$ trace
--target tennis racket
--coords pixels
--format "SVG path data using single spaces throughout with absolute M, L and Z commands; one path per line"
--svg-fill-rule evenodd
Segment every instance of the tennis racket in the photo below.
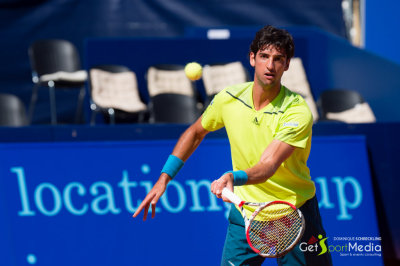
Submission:
M 301 238 L 304 232 L 305 226 L 305 220 L 300 210 L 290 203 L 283 201 L 275 201 L 263 203 L 255 203 L 242 201 L 238 196 L 225 187 L 222 192 L 222 195 L 240 208 L 245 222 L 245 228 L 247 241 L 251 248 L 255 252 L 264 257 L 275 258 L 283 256 L 294 248 Z M 248 219 L 245 210 L 248 205 L 252 211 L 251 215 Z

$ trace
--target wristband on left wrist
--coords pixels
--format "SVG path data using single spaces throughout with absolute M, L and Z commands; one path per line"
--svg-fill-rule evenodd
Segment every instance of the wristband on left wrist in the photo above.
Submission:
M 235 171 L 228 171 L 224 174 L 228 173 L 232 173 L 233 177 L 233 185 L 236 186 L 241 186 L 246 184 L 248 180 L 248 176 L 246 172 L 242 170 L 239 170 Z

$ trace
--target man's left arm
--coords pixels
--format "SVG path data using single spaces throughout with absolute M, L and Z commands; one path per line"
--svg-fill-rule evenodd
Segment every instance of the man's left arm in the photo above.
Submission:
M 273 175 L 281 164 L 292 155 L 296 148 L 305 148 L 308 139 L 310 138 L 313 124 L 312 116 L 307 106 L 303 105 L 299 105 L 291 108 L 290 112 L 285 113 L 281 120 L 274 139 L 267 147 L 262 154 L 258 163 L 252 167 L 241 171 L 233 171 L 226 173 L 217 180 L 211 183 L 211 190 L 217 197 L 221 198 L 222 189 L 225 187 L 233 191 L 233 185 L 246 185 L 262 183 L 264 182 Z
M 278 168 L 294 151 L 296 147 L 275 139 L 270 143 L 264 151 L 258 163 L 252 167 L 245 170 L 244 171 L 247 176 L 247 180 L 245 183 L 246 185 L 253 184 L 263 183 L 275 173 Z M 219 198 L 221 198 L 222 189 L 227 186 L 231 191 L 233 188 L 234 182 L 234 173 L 230 172 L 223 175 L 217 180 L 213 181 L 211 185 L 211 191 Z

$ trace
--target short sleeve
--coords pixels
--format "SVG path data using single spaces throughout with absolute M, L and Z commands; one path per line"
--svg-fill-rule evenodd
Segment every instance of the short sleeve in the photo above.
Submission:
M 281 118 L 274 138 L 281 141 L 296 147 L 305 148 L 308 140 L 311 136 L 312 132 L 313 118 L 308 106 L 304 105 L 298 105 L 288 108 Z
M 203 128 L 209 131 L 214 131 L 224 127 L 224 125 L 222 117 L 222 113 L 223 97 L 220 91 L 220 93 L 215 96 L 209 105 L 204 112 L 202 116 L 202 120 L 201 121 Z

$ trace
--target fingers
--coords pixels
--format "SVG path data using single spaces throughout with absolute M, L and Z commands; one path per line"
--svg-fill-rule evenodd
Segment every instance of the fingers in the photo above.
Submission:
M 140 213 L 144 206 L 141 207 L 140 205 L 132 216 L 134 218 L 136 218 L 139 213 Z
M 143 220 L 144 221 L 146 221 L 148 213 L 148 211 L 150 204 L 147 204 L 145 207 L 144 211 Z
M 214 193 L 217 197 L 222 199 L 225 202 L 232 202 L 229 199 L 225 198 L 222 194 L 222 190 L 226 187 L 232 191 L 233 191 L 233 186 L 228 184 L 229 185 L 225 186 L 221 185 L 224 183 L 217 181 L 219 180 L 214 180 L 212 184 L 212 188 L 211 188 L 212 193 Z M 214 182 L 214 186 L 213 184 Z
M 152 216 L 150 217 L 154 218 L 156 213 L 156 205 L 158 201 L 161 196 L 162 195 L 158 195 L 156 194 L 152 200 L 150 204 L 151 204 L 152 208 Z
M 148 194 L 146 197 L 139 206 L 135 212 L 132 217 L 135 218 L 137 217 L 142 210 L 144 210 L 143 216 L 143 220 L 144 222 L 147 218 L 148 213 L 150 205 L 152 206 L 152 218 L 154 218 L 155 214 L 155 212 L 156 204 L 159 198 L 160 197 L 153 194 Z
M 152 203 L 152 218 L 156 217 L 155 216 L 156 210 L 156 204 L 154 203 Z
M 168 183 L 171 179 L 168 175 L 164 174 L 162 174 L 159 179 L 153 187 L 139 206 L 133 215 L 133 218 L 137 217 L 142 210 L 144 210 L 144 214 L 143 218 L 144 222 L 147 218 L 148 212 L 151 204 L 152 210 L 152 218 L 156 217 L 155 216 L 156 210 L 156 205 L 160 197 L 162 196 L 166 189 L 166 187 Z
M 134 214 L 132 216 L 133 218 L 137 217 L 137 216 L 142 210 L 145 206 L 146 205 L 144 200 L 143 202 L 142 200 L 142 202 L 136 210 Z
M 232 191 L 233 191 L 233 177 L 231 173 L 226 173 L 218 179 L 213 181 L 211 184 L 211 192 L 217 196 L 218 198 L 222 198 L 224 202 L 230 202 L 228 199 L 222 196 L 222 191 L 225 187 Z
M 213 181 L 211 184 L 211 192 L 217 196 L 219 198 L 223 197 L 222 196 L 222 192 L 223 188 L 227 186 L 228 184 L 228 179 L 226 178 L 227 174 L 224 175 L 218 179 Z
M 139 206 L 135 212 L 132 216 L 134 218 L 136 218 L 143 209 L 144 209 L 144 215 L 143 220 L 146 220 L 148 211 L 148 209 L 150 205 L 148 202 L 150 200 L 145 200 L 148 198 L 146 197 Z
M 221 188 L 222 185 L 221 184 L 219 181 L 220 180 L 214 180 L 211 184 L 211 192 L 217 196 L 219 198 L 221 198 L 221 195 L 223 187 Z

